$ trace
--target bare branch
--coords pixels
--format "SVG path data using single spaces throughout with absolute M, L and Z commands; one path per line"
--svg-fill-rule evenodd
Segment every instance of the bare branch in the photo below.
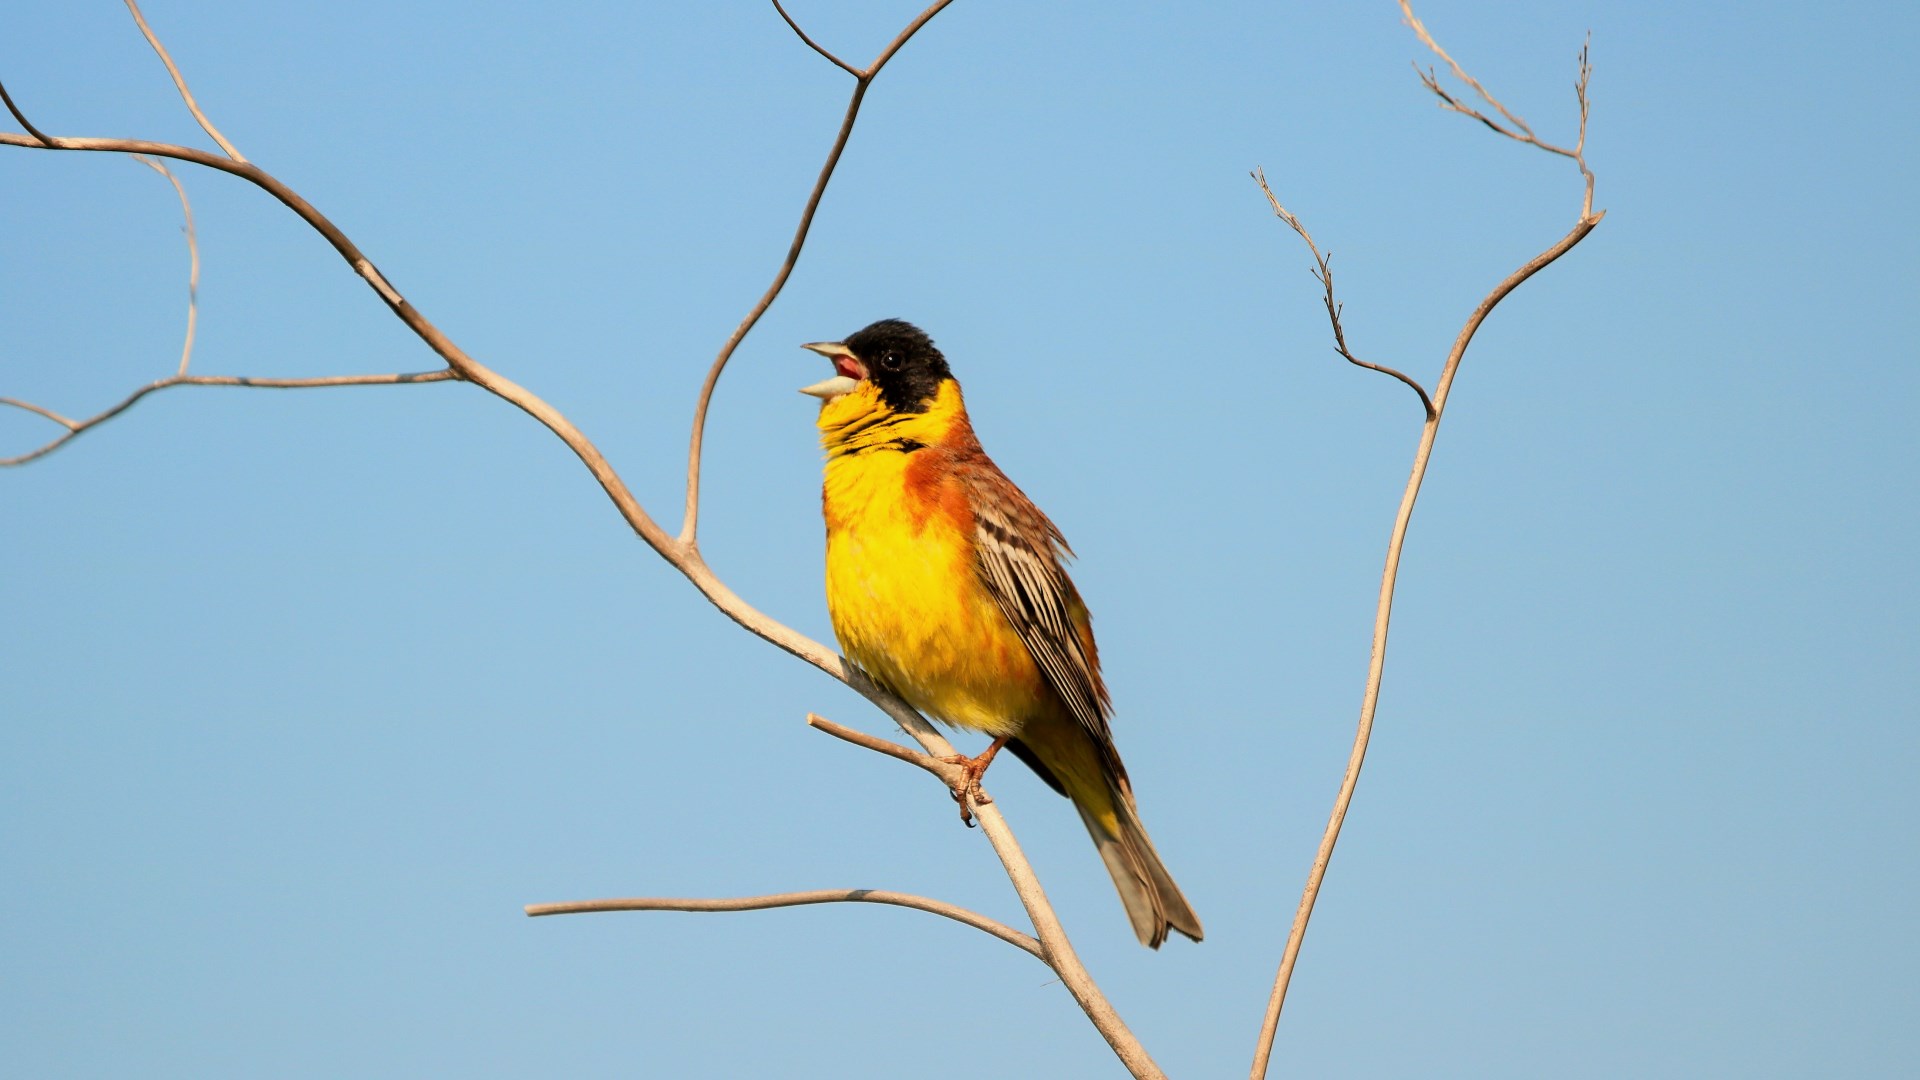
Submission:
M 9 397 L 0 397 L 0 405 L 10 406 L 31 412 L 41 416 L 71 430 L 78 426 L 78 422 L 37 404 Z
M 1581 219 L 1597 222 L 1598 218 L 1593 211 L 1594 190 L 1596 179 L 1584 156 L 1590 105 L 1588 92 L 1592 70 L 1589 57 L 1591 32 L 1580 50 L 1575 91 L 1580 116 L 1577 140 L 1572 156 L 1581 171 L 1584 180 L 1585 190 Z
M 1354 365 L 1388 375 L 1408 385 L 1418 396 L 1428 417 L 1434 415 L 1434 406 L 1426 390 L 1415 380 L 1396 369 L 1361 360 L 1352 354 L 1346 343 L 1341 318 L 1343 306 L 1336 301 L 1329 257 L 1323 255 L 1308 231 L 1295 215 L 1283 207 L 1272 191 L 1261 169 L 1256 169 L 1253 174 L 1275 213 L 1306 242 L 1318 266 L 1312 273 L 1323 286 L 1324 303 L 1329 315 L 1338 353 Z
M 381 385 L 402 385 L 456 380 L 460 377 L 452 370 L 442 369 L 428 372 L 337 376 L 306 378 L 258 378 L 239 376 L 199 376 L 175 375 L 146 384 L 109 408 L 85 420 L 74 421 L 37 405 L 11 398 L 0 397 L 0 404 L 36 413 L 66 428 L 66 432 L 48 443 L 21 455 L 0 459 L 0 467 L 22 465 L 47 455 L 83 433 L 121 414 L 149 394 L 177 386 L 219 386 L 280 389 Z
M 704 428 L 712 395 L 722 373 L 737 348 L 783 290 L 798 261 L 821 200 L 850 137 L 867 90 L 882 69 L 916 32 L 949 4 L 952 0 L 937 0 L 907 25 L 866 69 L 855 71 L 814 44 L 780 8 L 781 15 L 811 47 L 854 74 L 857 80 L 838 133 L 807 200 L 787 254 L 768 289 L 726 340 L 706 375 L 698 397 L 690 437 L 684 517 L 676 542 L 689 548 L 696 548 Z
M 1481 99 L 1498 111 L 1521 135 L 1503 128 L 1476 111 L 1463 105 L 1438 88 L 1437 80 L 1422 76 L 1429 88 L 1444 99 L 1450 107 L 1479 119 L 1492 129 L 1522 141 L 1537 142 L 1533 132 L 1523 119 L 1511 112 L 1455 61 L 1437 42 L 1411 8 L 1410 0 L 1399 0 L 1404 21 L 1428 48 L 1447 63 L 1456 79 L 1471 87 Z
M 1053 968 L 1074 998 L 1134 1077 L 1163 1078 L 1161 1071 L 1122 1020 L 1081 963 L 1042 888 L 996 804 L 968 798 L 959 782 L 963 775 L 961 768 L 942 759 L 946 746 L 936 749 L 914 729 L 908 730 L 938 756 L 920 754 L 899 745 L 842 726 L 810 713 L 809 725 L 854 744 L 908 762 L 936 775 L 953 791 L 965 811 L 970 812 L 990 840 L 1035 927 L 1043 951 L 1042 958 Z
M 1020 949 L 1045 962 L 1044 949 L 1036 939 L 972 911 L 941 901 L 912 894 L 876 889 L 828 889 L 739 898 L 626 898 L 526 905 L 524 911 L 530 917 L 601 912 L 644 911 L 732 912 L 844 902 L 885 904 L 935 913 L 985 932 Z
M 1581 219 L 1596 218 L 1593 211 L 1595 176 L 1585 161 L 1584 154 L 1589 108 L 1588 90 L 1591 74 L 1589 58 L 1590 32 L 1578 56 L 1576 94 L 1579 117 L 1579 130 L 1575 147 L 1569 149 L 1540 140 L 1525 121 L 1510 111 L 1459 65 L 1435 39 L 1411 9 L 1410 0 L 1399 0 L 1405 22 L 1428 48 L 1446 62 L 1455 78 L 1471 87 L 1481 99 L 1493 107 L 1512 127 L 1504 126 L 1461 100 L 1442 87 L 1433 69 L 1421 70 L 1416 63 L 1415 70 L 1423 85 L 1440 99 L 1441 106 L 1476 120 L 1500 135 L 1573 160 L 1581 172 L 1585 185 Z
M 147 42 L 163 62 L 181 98 L 199 125 L 222 149 L 233 160 L 244 163 L 248 160 L 218 131 L 201 110 L 188 88 L 182 75 L 167 51 L 145 19 L 135 0 L 125 0 L 126 5 Z
M 812 713 L 807 714 L 808 725 L 848 742 L 915 765 L 931 773 L 955 790 L 965 779 L 964 769 L 950 761 L 913 750 L 895 743 L 843 726 Z
M 793 19 L 778 0 L 772 0 L 773 5 L 784 21 L 803 42 L 823 57 L 858 79 L 863 77 L 864 72 L 848 64 L 813 40 Z
M 1047 962 L 1132 1076 L 1144 1080 L 1165 1080 L 1164 1075 L 1134 1034 L 1128 1029 L 1080 961 L 1030 865 L 995 802 L 982 805 L 970 802 L 973 812 L 1004 866 L 1045 950 Z
M 188 369 L 194 344 L 197 324 L 197 293 L 200 271 L 200 263 L 194 219 L 189 199 L 181 183 L 165 165 L 156 159 L 135 153 L 133 159 L 157 171 L 172 185 L 181 205 L 184 221 L 184 232 L 190 256 L 189 291 L 189 309 L 180 362 L 175 374 L 184 376 Z
M 15 103 L 6 90 L 3 83 L 0 83 L 0 102 L 4 102 L 6 108 L 16 121 L 44 148 L 51 148 L 55 146 L 54 140 L 40 132 L 27 118 Z
M 1428 406 L 1428 412 L 1389 540 L 1378 598 L 1367 678 L 1355 738 L 1346 769 L 1299 902 L 1264 1018 L 1251 1070 L 1253 1080 L 1265 1078 L 1281 1012 L 1310 919 L 1363 766 L 1375 719 L 1384 670 L 1393 600 L 1405 537 L 1459 364 L 1477 331 L 1494 308 L 1519 285 L 1569 251 L 1594 229 L 1605 214 L 1592 212 L 1593 176 L 1583 158 L 1587 108 L 1586 87 L 1589 70 L 1586 49 L 1582 50 L 1577 94 L 1581 112 L 1581 141 L 1573 152 L 1540 143 L 1529 129 L 1452 61 L 1414 16 L 1407 0 L 1400 1 L 1408 22 L 1424 42 L 1450 64 L 1455 74 L 1525 133 L 1523 138 L 1464 106 L 1457 109 L 1479 119 L 1493 130 L 1574 160 L 1587 181 L 1580 221 L 1563 238 L 1507 276 L 1477 306 L 1456 338 Z M 1332 300 L 1330 275 L 1314 247 L 1322 281 L 1338 333 L 1338 308 Z M 1305 237 L 1305 230 L 1273 200 L 1276 211 Z M 1423 78 L 1430 89 L 1452 104 L 1453 100 L 1432 81 Z

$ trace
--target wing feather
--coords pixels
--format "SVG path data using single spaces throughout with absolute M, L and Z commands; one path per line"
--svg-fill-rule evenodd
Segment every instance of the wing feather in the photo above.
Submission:
M 1111 707 L 1092 646 L 1085 610 L 1061 560 L 1071 552 L 1058 528 L 988 460 L 965 472 L 975 518 L 976 564 L 980 578 L 1038 666 L 1044 678 L 1122 778 L 1107 719 Z

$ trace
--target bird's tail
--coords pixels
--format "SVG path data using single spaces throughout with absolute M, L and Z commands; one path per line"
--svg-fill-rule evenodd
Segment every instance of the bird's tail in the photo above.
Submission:
M 1115 884 L 1137 937 L 1146 946 L 1157 949 L 1173 929 L 1198 942 L 1203 936 L 1200 921 L 1158 855 L 1138 815 L 1124 771 L 1110 749 L 1105 753 L 1075 725 L 1032 725 L 1005 746 L 1028 765 L 1052 788 L 1071 799 L 1083 820 Z
M 1106 800 L 1076 798 L 1074 802 L 1115 884 L 1137 937 L 1145 946 L 1158 949 L 1171 930 L 1176 930 L 1197 942 L 1204 936 L 1200 921 L 1158 855 L 1136 811 L 1130 794 L 1117 785 L 1107 784 Z

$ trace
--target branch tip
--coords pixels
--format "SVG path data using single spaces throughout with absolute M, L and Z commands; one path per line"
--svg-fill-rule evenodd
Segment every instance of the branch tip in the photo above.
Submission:
M 853 67 L 820 45 L 803 30 L 785 9 L 780 0 L 772 0 L 773 6 L 792 31 L 809 47 L 835 65 L 858 79 L 866 79 L 865 72 Z
M 1425 388 L 1412 378 L 1395 369 L 1360 359 L 1353 355 L 1345 341 L 1342 317 L 1345 305 L 1336 299 L 1330 262 L 1331 252 L 1322 253 L 1306 228 L 1297 216 L 1283 206 L 1268 184 L 1263 172 L 1256 171 L 1255 178 L 1273 210 L 1308 245 L 1316 266 L 1309 271 L 1323 287 L 1323 303 L 1329 317 L 1335 341 L 1336 352 L 1353 365 L 1388 375 L 1406 385 L 1416 393 L 1428 418 L 1436 415 L 1435 405 Z

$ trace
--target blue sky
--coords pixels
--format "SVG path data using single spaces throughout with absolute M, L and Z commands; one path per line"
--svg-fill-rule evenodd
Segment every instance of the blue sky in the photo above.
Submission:
M 1020 953 L 930 915 L 869 907 L 526 920 L 523 903 L 617 895 L 728 895 L 835 886 L 896 888 L 1020 918 L 988 847 L 923 775 L 806 730 L 808 710 L 884 734 L 890 725 L 855 695 L 734 627 L 630 535 L 573 457 L 525 416 L 470 386 L 313 390 L 174 389 L 33 466 L 0 474 L 0 956 L 0 1041 L 21 1076 L 1111 1076 L 1118 1068 L 1049 973 Z M 1419 8 L 1440 41 L 1548 139 L 1572 138 L 1574 54 L 1590 28 L 1600 229 L 1498 310 L 1465 363 L 1409 541 L 1375 746 L 1294 983 L 1274 1075 L 1525 1077 L 1899 1075 L 1920 1068 L 1914 987 L 1920 594 L 1911 560 L 1917 329 L 1908 6 L 1457 3 Z M 1287 925 L 1353 733 L 1384 539 L 1419 429 L 1411 394 L 1334 356 L 1305 253 L 1245 175 L 1257 164 L 1334 257 L 1354 350 L 1432 381 L 1461 320 L 1494 282 L 1570 227 L 1579 203 L 1574 169 L 1435 109 L 1407 64 L 1426 60 L 1392 4 L 1030 5 L 959 0 L 877 81 L 797 274 L 722 380 L 710 426 L 703 546 L 714 568 L 761 610 L 824 641 L 817 453 L 805 385 L 825 367 L 797 347 L 893 315 L 925 325 L 953 360 L 986 446 L 1076 545 L 1143 817 L 1208 927 L 1206 943 L 1140 949 L 1070 808 L 1013 765 L 989 777 L 1089 966 L 1170 1075 L 1243 1072 Z M 761 5 L 153 4 L 146 11 L 223 132 L 333 218 L 461 346 L 562 409 L 598 443 L 657 517 L 676 523 L 687 420 L 706 363 L 773 274 L 851 86 Z M 171 189 L 127 160 L 0 148 L 0 393 L 87 415 L 177 362 L 187 262 Z M 203 259 L 197 372 L 273 376 L 426 370 L 435 360 L 312 233 L 247 184 L 187 168 Z M 44 131 L 206 144 L 119 4 L 26 5 L 0 37 L 0 78 Z M 866 0 L 792 7 L 814 36 L 857 63 L 872 57 L 915 9 Z M 42 420 L 0 412 L 0 455 L 51 434 Z

